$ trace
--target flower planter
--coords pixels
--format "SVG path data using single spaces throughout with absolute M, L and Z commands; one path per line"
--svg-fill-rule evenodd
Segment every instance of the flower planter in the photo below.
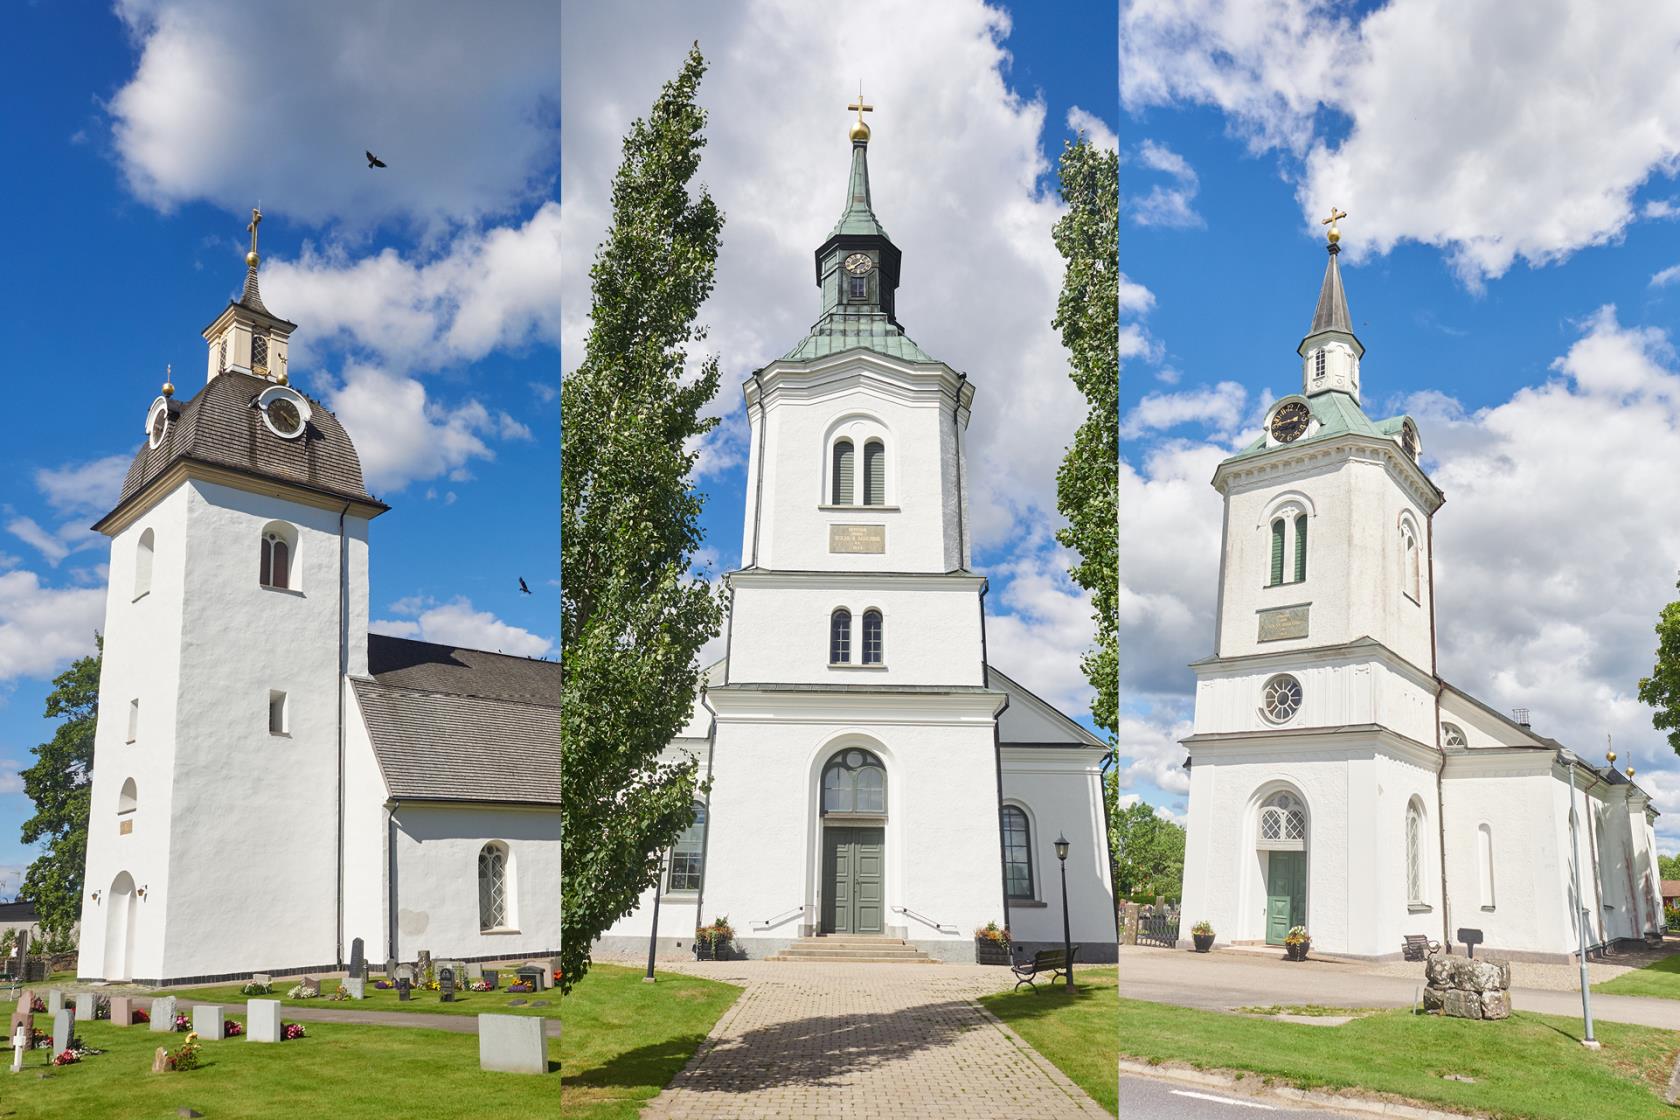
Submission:
M 1291 961 L 1304 961 L 1308 959 L 1308 953 L 1310 946 L 1310 942 L 1285 943 L 1285 959 Z
M 1010 965 L 1012 961 L 1008 943 L 986 938 L 976 938 L 975 942 L 977 963 L 984 965 Z
M 1209 952 L 1214 942 L 1215 934 L 1192 934 L 1195 951 L 1199 953 L 1205 953 Z

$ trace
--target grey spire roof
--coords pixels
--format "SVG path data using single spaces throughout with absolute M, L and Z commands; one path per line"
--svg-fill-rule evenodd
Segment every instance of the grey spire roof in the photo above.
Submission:
M 829 236 L 856 235 L 887 237 L 887 233 L 873 214 L 867 162 L 867 140 L 853 140 L 846 208 Z
M 260 294 L 258 280 L 258 270 L 256 265 L 249 265 L 241 298 L 237 302 L 246 307 L 259 312 L 272 318 L 278 318 L 264 306 Z
M 1329 257 L 1311 327 L 1309 336 L 1328 331 L 1336 331 L 1353 334 L 1344 288 L 1338 265 L 1339 246 L 1333 243 L 1328 246 Z

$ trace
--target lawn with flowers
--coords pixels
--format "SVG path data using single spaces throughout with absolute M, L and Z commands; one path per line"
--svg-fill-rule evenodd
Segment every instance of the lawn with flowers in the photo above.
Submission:
M 190 1107 L 207 1116 L 262 1120 L 319 1116 L 416 1120 L 453 1120 L 463 1115 L 554 1116 L 559 1109 L 559 1039 L 549 1039 L 549 1076 L 534 1076 L 480 1071 L 477 1035 L 424 1029 L 307 1022 L 303 1037 L 275 1044 L 252 1043 L 241 1037 L 217 1041 L 195 1040 L 190 1070 L 150 1073 L 158 1046 L 178 1055 L 187 1044 L 188 1034 L 154 1033 L 142 1027 L 117 1028 L 104 1020 L 77 1024 L 75 1032 L 91 1052 L 74 1062 L 55 1067 L 47 1048 L 27 1052 L 23 1074 L 0 1073 L 0 1118 L 10 1120 L 94 1120 L 175 1116 L 177 1109 Z
M 489 1013 L 559 1017 L 560 1002 L 557 991 L 529 992 L 509 992 L 505 985 L 493 991 L 478 992 L 463 987 L 457 989 L 452 1002 L 442 1002 L 438 991 L 414 988 L 408 1001 L 400 1001 L 396 990 L 375 988 L 376 977 L 370 977 L 364 989 L 366 998 L 362 1000 L 334 999 L 341 980 L 330 977 L 319 978 L 320 997 L 295 999 L 287 994 L 297 985 L 297 978 L 275 978 L 270 994 L 255 997 L 243 994 L 238 983 L 203 988 L 166 990 L 156 994 L 175 996 L 183 1009 L 197 1003 L 219 1004 L 229 1009 L 243 1009 L 249 998 L 278 999 L 286 1006 L 331 1008 L 343 1010 L 473 1015 Z

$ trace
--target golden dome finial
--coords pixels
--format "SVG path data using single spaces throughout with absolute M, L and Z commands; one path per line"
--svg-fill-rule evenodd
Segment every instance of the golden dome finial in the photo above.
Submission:
M 1614 767 L 1617 757 L 1616 753 L 1612 750 L 1607 752 L 1606 757 L 1611 766 Z
M 255 268 L 259 265 L 260 257 L 258 251 L 258 227 L 262 219 L 262 214 L 259 206 L 253 208 L 251 221 L 247 228 L 251 235 L 251 247 L 245 258 L 249 267 Z
M 1631 780 L 1635 774 L 1635 768 L 1631 765 L 1626 768 L 1626 775 Z
M 172 397 L 175 390 L 172 380 L 172 364 L 166 364 L 166 378 L 161 387 L 162 395 L 167 398 Z
M 1337 223 L 1338 219 L 1348 217 L 1347 213 L 1333 206 L 1330 210 L 1330 216 L 1320 221 L 1322 225 L 1328 225 L 1327 238 L 1329 244 L 1333 246 L 1338 244 L 1341 236 Z
M 851 141 L 867 143 L 870 137 L 871 131 L 863 117 L 864 112 L 873 111 L 873 106 L 865 103 L 863 99 L 862 84 L 860 79 L 859 92 L 857 101 L 847 106 L 848 109 L 857 111 L 857 119 L 848 132 Z
M 287 371 L 287 356 L 282 353 L 279 357 L 280 366 L 281 366 L 276 378 L 278 384 L 286 386 L 289 382 L 289 377 Z

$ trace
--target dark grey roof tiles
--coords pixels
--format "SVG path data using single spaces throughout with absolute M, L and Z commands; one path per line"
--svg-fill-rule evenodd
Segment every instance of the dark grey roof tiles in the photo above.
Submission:
M 1335 331 L 1354 334 L 1338 263 L 1338 246 L 1330 245 L 1329 257 L 1308 337 L 1327 331 Z
M 380 685 L 517 702 L 558 708 L 560 704 L 560 668 L 559 663 L 371 633 L 369 637 L 369 670 Z
M 241 298 L 238 302 L 246 307 L 273 318 L 273 313 L 269 311 L 263 303 L 260 294 L 258 282 L 258 269 L 254 266 L 249 266 Z

